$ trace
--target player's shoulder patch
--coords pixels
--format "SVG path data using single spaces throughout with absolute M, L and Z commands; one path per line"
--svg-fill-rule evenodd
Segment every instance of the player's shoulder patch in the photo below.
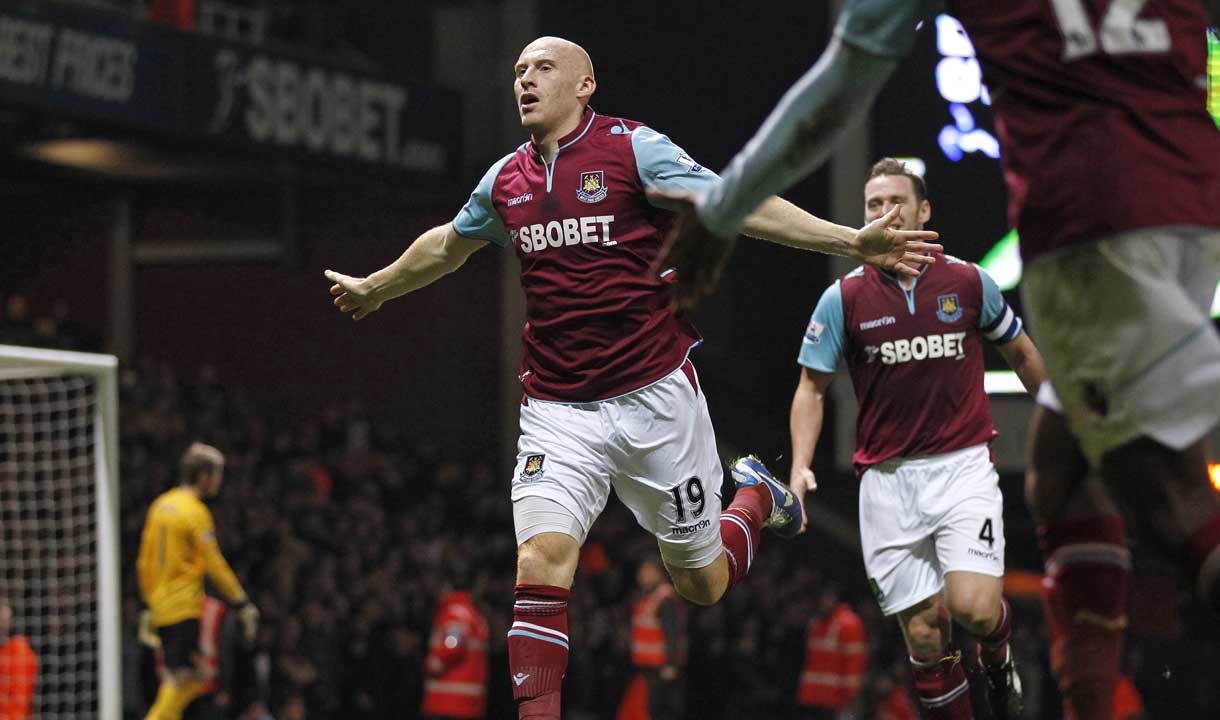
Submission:
M 690 172 L 694 172 L 696 173 L 704 171 L 705 168 L 688 155 L 685 151 L 680 150 L 675 160 L 680 164 L 686 166 Z
M 815 319 L 811 319 L 804 336 L 803 341 L 806 344 L 811 344 L 815 345 L 820 344 L 822 336 L 826 330 L 826 326 Z

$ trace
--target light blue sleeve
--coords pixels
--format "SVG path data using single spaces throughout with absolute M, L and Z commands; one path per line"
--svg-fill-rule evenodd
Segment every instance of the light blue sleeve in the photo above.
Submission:
M 1016 338 L 1021 332 L 1023 325 L 1021 320 L 1013 311 L 1004 298 L 993 278 L 981 267 L 975 265 L 982 284 L 982 307 L 979 317 L 979 328 L 987 339 L 998 345 L 1006 344 Z
M 850 0 L 840 13 L 834 32 L 842 41 L 879 56 L 901 60 L 913 47 L 918 22 L 934 12 L 941 3 L 936 0 Z
M 501 247 L 508 245 L 510 241 L 510 235 L 501 217 L 492 202 L 492 193 L 495 181 L 505 164 L 514 156 L 510 153 L 492 166 L 482 178 L 467 202 L 459 212 L 453 221 L 454 230 L 460 235 L 470 238 L 484 240 Z
M 642 125 L 633 131 L 631 139 L 640 178 L 645 189 L 664 189 L 703 192 L 717 180 L 717 174 L 698 163 L 666 136 Z M 651 203 L 664 209 L 673 209 L 657 203 L 650 198 Z
M 846 342 L 840 283 L 837 281 L 824 291 L 814 311 L 804 336 L 798 358 L 798 363 L 813 370 L 828 373 L 835 373 L 846 369 L 844 354 Z

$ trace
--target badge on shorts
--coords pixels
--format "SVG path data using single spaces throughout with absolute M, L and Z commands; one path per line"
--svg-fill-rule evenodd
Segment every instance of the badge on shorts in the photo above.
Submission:
M 942 321 L 948 323 L 954 322 L 962 318 L 963 310 L 959 302 L 958 295 L 954 292 L 953 294 L 939 295 L 937 298 L 937 317 Z
M 879 585 L 875 579 L 869 578 L 869 587 L 879 605 L 884 602 L 884 594 L 880 588 Z
M 524 481 L 540 478 L 544 475 L 543 462 L 544 464 L 545 454 L 528 455 L 523 469 L 520 475 L 520 479 Z

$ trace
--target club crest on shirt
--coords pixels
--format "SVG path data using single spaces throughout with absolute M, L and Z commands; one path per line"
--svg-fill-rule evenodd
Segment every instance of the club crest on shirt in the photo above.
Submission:
M 607 190 L 604 177 L 604 170 L 582 172 L 580 176 L 580 186 L 577 191 L 577 196 L 580 201 L 591 204 L 599 202 L 607 196 Z
M 523 469 L 520 475 L 520 480 L 530 480 L 539 478 L 544 475 L 543 462 L 544 464 L 545 454 L 528 455 Z
M 956 293 L 941 295 L 937 296 L 937 317 L 942 321 L 948 323 L 954 322 L 958 320 L 962 317 L 963 311 Z

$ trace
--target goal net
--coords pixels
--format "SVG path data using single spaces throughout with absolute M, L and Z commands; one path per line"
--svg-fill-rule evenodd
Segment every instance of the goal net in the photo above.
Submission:
M 117 362 L 114 356 L 42 350 L 0 344 L 0 591 L 13 607 L 13 634 L 27 637 L 39 664 L 31 716 L 40 720 L 119 720 L 121 659 L 119 627 Z

